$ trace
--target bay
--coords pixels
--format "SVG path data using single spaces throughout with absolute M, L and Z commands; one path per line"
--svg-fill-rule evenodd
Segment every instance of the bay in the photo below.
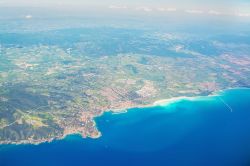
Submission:
M 189 99 L 182 99 L 163 105 L 145 108 L 137 108 L 129 109 L 126 113 L 116 114 L 108 112 L 101 116 L 96 118 L 98 128 L 102 133 L 102 137 L 95 139 L 88 138 L 84 139 L 77 135 L 71 135 L 62 140 L 57 140 L 50 143 L 44 143 L 37 145 L 0 145 L 0 166 L 41 165 L 51 166 L 60 165 L 79 165 L 94 166 L 105 165 L 112 166 L 128 165 L 159 166 L 163 165 L 198 166 L 202 165 L 215 166 L 245 166 L 250 164 L 250 89 L 242 88 L 220 91 L 216 96 L 200 97 Z

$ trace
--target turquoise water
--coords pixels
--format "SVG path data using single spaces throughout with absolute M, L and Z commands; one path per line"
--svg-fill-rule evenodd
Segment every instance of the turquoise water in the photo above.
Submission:
M 4 145 L 0 146 L 0 166 L 15 165 L 37 165 L 35 166 L 44 165 L 84 165 L 88 166 L 95 165 L 107 165 L 111 166 L 130 165 L 146 165 L 158 166 L 162 165 L 205 166 L 245 166 L 250 165 L 250 89 L 235 89 L 226 91 L 220 93 L 220 97 L 215 96 L 198 98 L 194 100 L 180 100 L 168 105 L 148 108 L 135 108 L 130 110 L 126 113 L 119 114 L 105 113 L 102 117 L 95 118 L 99 129 L 102 133 L 102 137 L 98 139 L 83 139 L 76 135 L 68 136 L 66 139 L 38 145 Z

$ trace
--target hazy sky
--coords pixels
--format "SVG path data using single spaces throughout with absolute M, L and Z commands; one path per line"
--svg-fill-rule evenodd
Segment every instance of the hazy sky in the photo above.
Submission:
M 250 0 L 173 0 L 114 0 L 0 0 L 0 7 L 6 7 L 4 6 L 14 7 L 18 6 L 25 7 L 37 7 L 64 8 L 73 10 L 78 9 L 82 9 L 86 8 L 91 9 L 110 10 L 118 12 L 122 11 L 123 12 L 129 12 L 133 11 L 140 12 L 175 12 L 180 11 L 185 12 L 191 14 L 200 14 L 223 15 L 234 15 L 244 17 L 250 17 Z
M 250 1 L 248 0 L 173 0 L 123 0 L 0 0 L 0 4 L 3 5 L 18 6 L 16 5 L 24 6 L 49 5 L 56 5 L 61 4 L 61 5 L 65 4 L 76 5 L 76 6 L 81 5 L 104 5 L 102 6 L 109 5 L 153 5 L 157 6 L 168 5 L 179 7 L 185 7 L 208 6 L 216 6 L 224 8 L 225 7 L 237 7 L 235 8 L 247 6 L 247 4 L 249 8 Z
M 102 5 L 109 5 L 113 4 L 128 5 L 145 5 L 149 4 L 158 5 L 170 5 L 183 6 L 187 6 L 204 5 L 202 6 L 209 5 L 220 6 L 224 7 L 226 5 L 234 5 L 239 6 L 248 4 L 249 6 L 250 1 L 248 0 L 173 0 L 124 0 L 0 0 L 1 4 L 6 4 L 15 6 L 16 5 L 23 5 L 27 6 L 36 5 L 40 5 L 65 4 L 71 4 L 80 5 L 78 4 L 85 5 L 89 4 Z

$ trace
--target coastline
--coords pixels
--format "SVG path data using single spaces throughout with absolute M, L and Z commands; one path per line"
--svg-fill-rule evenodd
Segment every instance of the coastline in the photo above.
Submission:
M 215 91 L 208 95 L 200 96 L 184 96 L 174 97 L 166 99 L 161 99 L 156 101 L 151 104 L 134 106 L 135 107 L 130 107 L 118 109 L 111 109 L 103 111 L 102 113 L 92 118 L 101 117 L 103 114 L 107 112 L 111 112 L 113 114 L 120 114 L 127 113 L 130 109 L 139 108 L 148 108 L 158 106 L 166 106 L 173 103 L 177 102 L 181 100 L 188 100 L 192 101 L 193 100 L 197 100 L 200 98 L 209 97 L 213 97 L 220 96 L 220 94 L 226 91 L 231 90 L 250 89 L 250 88 L 238 87 L 240 88 L 228 88 L 221 90 Z M 37 140 L 28 140 L 14 141 L 16 142 L 10 141 L 2 141 L 0 142 L 0 146 L 3 145 L 38 145 L 44 143 L 49 143 L 53 141 L 60 140 L 61 140 L 70 135 L 81 135 L 82 138 L 88 138 L 97 139 L 102 136 L 102 134 L 98 129 L 96 123 L 95 126 L 96 127 L 98 131 L 98 135 L 94 136 L 95 137 L 88 136 L 84 137 L 81 133 L 70 133 L 64 134 L 61 136 L 56 137 Z
M 186 96 L 174 97 L 172 98 L 159 100 L 154 102 L 153 106 L 165 106 L 169 104 L 174 103 L 181 100 L 188 100 L 192 101 L 193 100 L 197 100 L 201 98 L 208 97 L 215 97 L 219 95 L 217 94 L 209 94 L 211 95 L 203 96 L 198 96 L 190 97 Z
M 229 89 L 221 90 L 213 92 L 212 94 L 201 96 L 200 95 L 196 96 L 184 96 L 174 97 L 166 99 L 162 99 L 154 101 L 152 104 L 142 105 L 138 105 L 133 107 L 129 107 L 118 109 L 114 109 L 105 111 L 102 113 L 108 112 L 112 112 L 114 114 L 118 114 L 127 113 L 128 111 L 128 110 L 136 108 L 148 108 L 158 106 L 165 106 L 169 104 L 171 104 L 177 102 L 181 100 L 190 100 L 190 101 L 194 100 L 198 100 L 199 98 L 210 97 L 214 97 L 219 96 L 219 93 L 232 89 L 243 89 L 241 88 L 231 88 Z M 248 88 L 243 88 L 246 89 L 250 89 Z M 102 115 L 103 114 L 99 115 L 102 116 Z

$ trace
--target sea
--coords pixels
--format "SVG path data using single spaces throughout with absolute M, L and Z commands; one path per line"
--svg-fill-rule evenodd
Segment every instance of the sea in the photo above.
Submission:
M 95 119 L 98 127 L 102 134 L 99 139 L 83 138 L 79 135 L 71 135 L 61 140 L 57 140 L 50 143 L 44 143 L 37 145 L 0 145 L 0 166 L 75 166 L 176 166 L 246 166 L 250 165 L 250 89 L 244 88 L 238 88 L 218 92 L 216 95 L 189 99 L 180 99 L 173 102 L 161 105 L 144 108 L 136 108 L 130 109 L 125 113 L 116 114 L 108 112 Z

